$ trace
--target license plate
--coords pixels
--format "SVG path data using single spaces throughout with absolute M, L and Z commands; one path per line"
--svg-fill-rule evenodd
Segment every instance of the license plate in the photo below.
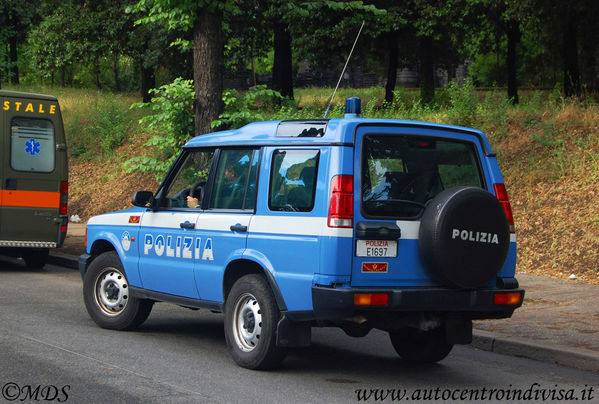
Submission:
M 356 256 L 361 257 L 397 257 L 397 240 L 357 240 L 356 252 Z

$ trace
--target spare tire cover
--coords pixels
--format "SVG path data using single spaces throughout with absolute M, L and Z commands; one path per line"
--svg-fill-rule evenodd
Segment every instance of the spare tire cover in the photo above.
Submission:
M 467 289 L 477 288 L 493 280 L 504 264 L 510 244 L 509 224 L 503 208 L 497 198 L 484 189 L 472 187 L 457 187 L 444 190 L 428 203 L 422 217 L 419 232 L 419 246 L 421 257 L 426 267 L 436 279 L 448 286 Z

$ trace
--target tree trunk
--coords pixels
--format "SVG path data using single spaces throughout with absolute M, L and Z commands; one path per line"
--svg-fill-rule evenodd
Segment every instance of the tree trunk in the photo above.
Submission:
M 507 77 L 508 97 L 514 105 L 519 103 L 518 93 L 517 72 L 517 65 L 516 58 L 517 46 L 521 37 L 521 33 L 518 21 L 510 21 L 507 26 Z
M 426 36 L 420 38 L 420 81 L 421 99 L 424 104 L 429 104 L 433 101 L 435 89 L 434 78 L 433 44 L 433 40 L 432 37 Z
M 60 83 L 61 87 L 65 88 L 65 82 L 66 68 L 64 65 L 60 67 Z
M 118 52 L 114 52 L 113 57 L 113 68 L 115 83 L 115 91 L 120 93 L 121 89 L 120 77 L 119 64 L 119 59 Z
M 224 61 L 222 31 L 222 12 L 218 11 L 211 13 L 204 9 L 198 9 L 198 19 L 195 24 L 194 29 L 194 88 L 195 92 L 194 109 L 195 114 L 194 127 L 195 135 L 201 135 L 212 131 L 211 122 L 219 117 L 223 109 L 222 96 Z
M 140 64 L 141 74 L 141 89 L 142 102 L 146 103 L 150 102 L 152 97 L 149 90 L 155 88 L 156 85 L 154 68 L 150 67 L 145 67 L 142 59 Z
M 96 58 L 93 63 L 93 68 L 95 80 L 95 84 L 98 89 L 101 89 L 102 87 L 100 77 L 101 72 L 100 71 L 100 63 L 98 58 Z
M 397 77 L 398 57 L 398 31 L 395 30 L 388 33 L 388 58 L 387 79 L 385 89 L 385 101 L 389 104 L 393 103 L 394 98 L 394 94 L 393 92 L 396 86 Z
M 293 99 L 293 79 L 292 62 L 291 37 L 287 28 L 284 24 L 276 20 L 273 27 L 274 33 L 274 55 L 273 72 L 272 85 L 273 89 L 280 92 L 282 96 Z
M 17 47 L 18 45 L 17 40 L 17 36 L 18 35 L 14 34 L 9 37 L 9 55 L 10 61 L 11 83 L 14 84 L 19 84 L 19 79 L 18 58 Z
M 597 61 L 595 57 L 597 47 L 595 39 L 592 35 L 587 33 L 581 35 L 582 42 L 581 45 L 581 75 L 582 85 L 590 91 L 595 91 L 598 89 L 597 82 Z
M 566 97 L 577 96 L 581 96 L 581 89 L 579 68 L 578 59 L 577 26 L 578 22 L 576 17 L 572 15 L 566 17 L 563 34 L 563 54 L 564 76 L 564 91 Z

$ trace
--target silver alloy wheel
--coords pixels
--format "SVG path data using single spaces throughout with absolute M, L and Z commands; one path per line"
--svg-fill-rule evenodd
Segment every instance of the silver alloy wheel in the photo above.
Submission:
M 106 315 L 113 316 L 120 314 L 127 304 L 129 296 L 128 285 L 125 277 L 118 269 L 111 267 L 107 267 L 96 277 L 94 292 L 94 299 L 99 307 Z
M 243 293 L 237 300 L 234 307 L 232 329 L 235 341 L 240 349 L 245 352 L 250 352 L 258 345 L 262 330 L 262 318 L 260 306 L 256 298 L 251 293 Z

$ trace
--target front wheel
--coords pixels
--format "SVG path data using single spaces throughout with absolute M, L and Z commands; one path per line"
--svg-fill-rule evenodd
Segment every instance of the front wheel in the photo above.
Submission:
M 273 293 L 266 280 L 262 275 L 251 274 L 242 277 L 235 282 L 225 302 L 225 336 L 228 348 L 233 358 L 238 365 L 251 369 L 264 369 L 271 368 L 277 365 L 284 359 L 285 353 L 284 349 L 276 346 L 276 329 L 280 315 Z
M 153 305 L 152 301 L 136 298 L 131 296 L 128 282 L 118 255 L 114 250 L 102 254 L 92 261 L 84 277 L 83 286 L 83 295 L 86 308 L 91 318 L 102 328 L 121 330 L 128 330 L 136 328 L 146 320 L 150 313 Z
M 410 362 L 425 363 L 435 363 L 445 358 L 453 348 L 453 344 L 447 343 L 444 327 L 440 327 L 424 331 L 413 328 L 408 328 L 395 332 L 389 333 L 392 344 L 397 353 L 405 360 Z

